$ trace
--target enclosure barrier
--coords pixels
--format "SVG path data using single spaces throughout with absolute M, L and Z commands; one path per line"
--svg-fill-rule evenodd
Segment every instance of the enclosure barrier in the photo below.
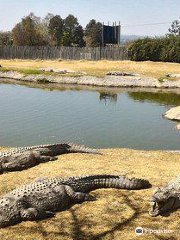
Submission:
M 112 60 L 124 60 L 128 59 L 127 48 L 123 46 L 115 45 L 110 45 L 112 46 L 100 47 L 63 47 L 37 46 L 0 46 L 0 58 L 3 59 L 57 59 L 78 60 L 99 60 L 103 59 Z

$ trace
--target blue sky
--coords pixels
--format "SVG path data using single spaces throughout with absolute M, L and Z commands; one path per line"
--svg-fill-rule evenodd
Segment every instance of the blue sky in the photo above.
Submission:
M 180 0 L 0 0 L 0 30 L 11 30 L 15 24 L 20 21 L 22 17 L 27 15 L 31 12 L 33 12 L 38 16 L 42 17 L 49 13 L 61 15 L 64 18 L 70 13 L 75 15 L 79 20 L 79 21 L 84 27 L 88 22 L 92 18 L 102 22 L 106 22 L 121 21 L 121 25 L 136 25 L 150 23 L 159 23 L 163 22 L 164 24 L 151 26 L 147 25 L 143 26 L 136 26 L 122 27 L 122 34 L 130 34 L 155 36 L 166 34 L 171 22 L 176 19 L 180 19 L 180 7 L 179 9 Z

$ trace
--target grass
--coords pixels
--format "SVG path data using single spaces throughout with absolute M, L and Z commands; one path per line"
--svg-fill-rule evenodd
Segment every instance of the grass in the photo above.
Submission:
M 15 239 L 16 240 L 47 240 L 98 240 L 102 239 L 106 240 L 133 239 L 145 239 L 149 240 L 156 239 L 180 239 L 179 225 L 180 211 L 175 211 L 168 217 L 159 216 L 155 218 L 150 217 L 148 213 L 149 203 L 148 199 L 152 195 L 153 189 L 149 189 L 137 191 L 132 191 L 112 189 L 100 189 L 92 192 L 99 200 L 95 202 L 86 202 L 80 205 L 76 205 L 65 211 L 57 213 L 56 217 L 37 222 L 24 222 L 15 226 L 0 230 L 0 239 L 7 240 Z M 49 162 L 21 172 L 8 173 L 0 176 L 0 194 L 4 194 L 24 183 L 28 183 L 35 180 L 38 177 L 50 177 L 61 176 L 63 177 L 75 175 L 92 174 L 126 174 L 132 176 L 148 179 L 152 184 L 153 188 L 162 185 L 179 174 L 180 164 L 180 155 L 158 151 L 141 151 L 125 149 L 111 149 L 107 150 L 103 150 L 104 155 L 70 154 L 59 156 L 58 160 L 53 162 Z M 175 231 L 171 234 L 149 234 L 136 236 L 134 231 L 136 227 L 142 227 L 148 229 L 166 229 Z
M 180 80 L 180 78 L 172 77 L 168 77 L 162 76 L 158 78 L 158 80 L 161 84 L 164 80 L 164 79 L 168 79 L 170 81 L 176 81 Z
M 154 62 L 147 61 L 147 62 L 120 61 L 109 61 L 105 60 L 97 61 L 88 61 L 84 60 L 74 61 L 42 60 L 0 60 L 0 64 L 7 69 L 20 69 L 20 71 L 27 69 L 33 70 L 37 71 L 37 69 L 46 67 L 51 68 L 60 69 L 64 69 L 76 71 L 82 71 L 87 73 L 87 75 L 102 77 L 109 71 L 122 71 L 139 73 L 142 76 L 154 77 L 159 79 L 161 81 L 165 74 L 169 73 L 171 74 L 180 73 L 180 64 L 176 63 Z M 65 76 L 67 75 L 62 75 Z
M 49 76 L 61 76 L 78 77 L 82 75 L 83 74 L 72 73 L 68 73 L 64 75 L 65 74 L 60 74 L 53 72 L 45 72 L 41 70 L 33 68 L 23 68 L 19 67 L 21 68 L 15 67 L 1 67 L 0 70 L 0 72 L 3 72 L 16 71 L 25 75 L 26 76 L 33 74 L 34 75 L 38 75 L 36 74 L 40 75 L 41 74 Z M 48 82 L 47 79 L 46 81 Z
M 43 71 L 36 69 L 29 69 L 17 68 L 11 67 L 13 68 L 5 67 L 1 67 L 0 70 L 1 72 L 16 71 L 17 71 L 26 75 L 35 74 L 42 74 L 43 72 Z

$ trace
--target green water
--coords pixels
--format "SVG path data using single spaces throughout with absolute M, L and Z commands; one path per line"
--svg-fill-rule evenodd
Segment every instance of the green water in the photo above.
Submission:
M 180 149 L 180 133 L 174 129 L 176 123 L 163 118 L 162 115 L 172 106 L 180 105 L 180 95 L 174 93 L 154 92 L 142 92 L 122 90 L 117 92 L 102 90 L 95 91 L 85 90 L 67 90 L 62 91 L 58 90 L 50 91 L 46 89 L 40 89 L 17 85 L 0 83 L 0 145 L 13 146 L 18 146 L 33 145 L 47 143 L 53 143 L 61 141 L 70 141 L 98 148 L 106 148 L 125 147 L 137 149 Z

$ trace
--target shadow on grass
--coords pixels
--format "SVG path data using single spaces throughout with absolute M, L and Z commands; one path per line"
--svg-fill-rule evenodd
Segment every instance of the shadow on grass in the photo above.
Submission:
M 170 237 L 165 236 L 167 237 L 165 237 L 156 235 L 155 233 L 154 235 L 153 235 L 155 239 L 162 240 L 177 240 L 177 238 L 172 236 Z
M 90 238 L 90 240 L 99 240 L 106 236 L 107 235 L 109 235 L 110 239 L 114 239 L 115 236 L 114 235 L 116 231 L 120 231 L 121 230 L 129 224 L 136 218 L 140 215 L 140 211 L 139 211 L 138 207 L 136 207 L 130 199 L 130 198 L 132 195 L 132 193 L 129 193 L 128 196 L 124 194 L 122 194 L 122 198 L 123 196 L 124 201 L 129 208 L 133 210 L 133 215 L 127 219 L 122 222 L 117 224 L 112 228 L 109 230 L 105 231 L 102 233 L 96 235 Z
M 79 220 L 78 215 L 76 212 L 79 208 L 80 206 L 75 209 L 69 209 L 68 211 L 70 214 L 72 218 L 72 223 L 68 223 L 68 222 L 64 223 L 56 220 L 55 224 L 50 222 L 50 224 L 54 224 L 56 228 L 58 228 L 57 232 L 51 231 L 46 231 L 46 230 L 43 226 L 42 222 L 37 222 L 37 226 L 36 230 L 43 238 L 44 239 L 51 239 L 52 235 L 60 238 L 61 237 L 66 237 L 75 240 L 98 240 L 103 239 L 107 234 L 110 239 L 114 239 L 116 231 L 120 231 L 129 224 L 140 215 L 140 209 L 133 203 L 136 202 L 130 199 L 133 194 L 133 192 L 129 192 L 128 195 L 121 193 L 121 197 L 123 198 L 123 201 L 129 209 L 131 209 L 133 213 L 128 219 L 126 219 L 122 222 L 114 224 L 114 226 L 109 229 L 102 232 L 101 233 L 93 234 L 88 233 L 83 230 L 86 226 L 85 222 L 83 220 Z M 68 224 L 70 225 L 70 231 L 65 232 L 65 230 L 63 231 Z M 111 218 L 110 214 L 108 218 Z M 24 229 L 25 231 L 28 229 Z M 62 226 L 65 225 L 66 223 L 66 226 Z

